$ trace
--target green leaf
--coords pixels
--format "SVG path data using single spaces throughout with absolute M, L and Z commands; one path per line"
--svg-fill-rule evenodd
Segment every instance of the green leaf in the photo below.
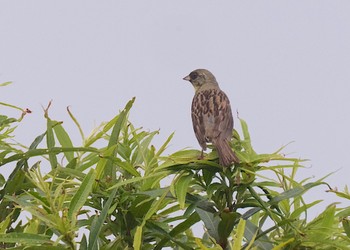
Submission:
M 272 249 L 273 250 L 279 250 L 288 249 L 284 247 L 286 247 L 286 246 L 294 242 L 295 240 L 295 238 L 291 238 L 279 244 Z
M 109 148 L 113 147 L 115 148 L 114 149 L 111 153 L 110 156 L 115 156 L 117 151 L 116 147 L 113 146 L 117 145 L 119 141 L 119 136 L 122 129 L 125 125 L 126 125 L 127 121 L 128 114 L 135 100 L 135 98 L 134 98 L 128 102 L 125 107 L 119 115 L 113 127 L 112 132 L 110 138 L 109 137 L 108 148 Z M 113 163 L 112 161 L 108 161 L 105 166 L 105 168 L 103 174 L 104 177 L 108 176 L 114 180 L 115 180 L 116 171 L 113 167 Z
M 189 184 L 191 182 L 193 175 L 192 173 L 190 174 L 185 173 L 185 174 L 179 177 L 176 182 L 172 184 L 175 185 L 175 190 L 178 201 L 181 209 L 184 209 L 185 207 L 186 196 Z
M 206 169 L 203 169 L 203 179 L 206 185 L 209 186 L 213 180 L 213 179 L 215 176 L 215 171 L 210 170 Z
M 226 241 L 228 237 L 229 237 L 233 229 L 235 224 L 236 224 L 238 219 L 240 218 L 240 214 L 235 212 L 222 212 L 221 215 L 221 220 L 218 225 L 218 231 L 220 239 L 220 242 Z
M 92 189 L 93 184 L 95 181 L 96 174 L 94 169 L 91 169 L 89 173 L 86 176 L 80 186 L 78 190 L 73 197 L 70 203 L 68 214 L 68 216 L 69 220 L 73 222 L 76 221 L 76 217 L 79 211 L 84 204 L 85 204 L 88 197 Z
M 146 163 L 148 162 L 147 157 L 148 151 L 149 153 L 149 146 L 154 136 L 160 132 L 157 131 L 155 131 L 147 135 L 147 137 L 140 136 L 140 134 L 136 134 L 135 132 L 131 133 L 133 134 L 133 138 L 135 141 L 137 145 L 137 149 L 135 151 L 134 149 L 133 160 L 134 165 L 141 165 L 142 163 Z M 149 166 L 145 166 L 147 170 L 147 168 Z
M 323 217 L 321 225 L 322 228 L 326 228 L 331 229 L 334 223 L 335 218 L 336 206 L 335 204 L 331 204 L 331 206 L 330 204 L 322 214 L 323 214 L 322 218 Z
M 167 157 L 166 158 L 167 162 L 166 160 L 159 168 L 161 168 L 159 169 L 166 168 L 176 165 L 183 164 L 187 164 L 192 162 L 196 160 L 194 159 L 197 159 L 201 152 L 198 150 L 181 150 L 174 153 Z
M 31 246 L 27 247 L 27 246 L 23 249 L 28 250 L 49 250 L 47 249 L 52 250 L 67 250 L 67 247 L 61 246 L 56 246 L 48 245 L 50 246 L 44 245 L 42 246 Z M 79 250 L 84 250 L 80 248 Z
M 147 220 L 151 218 L 151 216 L 157 212 L 159 210 L 160 206 L 163 202 L 166 196 L 169 191 L 169 189 L 166 190 L 165 189 L 162 195 L 158 200 L 154 200 L 150 208 L 146 213 L 142 221 L 141 225 L 137 227 L 136 232 L 134 238 L 133 245 L 134 249 L 140 249 L 142 241 L 142 234 L 143 228 L 146 223 Z
M 235 236 L 233 247 L 233 249 L 240 249 L 242 248 L 242 244 L 245 230 L 246 220 L 242 219 L 240 219 L 238 224 Z
M 77 127 L 79 131 L 80 135 L 83 141 L 84 139 L 85 141 L 85 137 L 82 129 L 78 121 L 71 111 L 70 110 L 69 105 L 67 108 L 67 111 L 70 117 L 74 123 Z M 89 146 L 92 144 L 84 144 L 84 146 Z
M 330 190 L 328 191 L 334 193 L 339 197 L 344 198 L 350 200 L 350 194 L 346 192 L 340 192 L 336 190 Z
M 105 171 L 104 173 L 107 164 L 109 163 L 107 162 L 111 162 L 111 158 L 113 158 L 113 154 L 117 145 L 112 146 L 114 147 L 107 148 L 104 152 L 100 154 L 100 157 L 98 162 L 96 166 L 96 179 L 99 180 L 100 180 L 107 176 L 105 176 Z M 97 181 L 94 185 L 94 189 L 95 191 L 98 185 L 98 184 Z M 107 178 L 111 178 L 111 176 L 110 176 Z
M 254 240 L 261 231 L 260 230 L 258 227 L 248 220 L 246 222 L 245 232 L 244 235 L 248 242 L 250 242 Z M 266 250 L 270 250 L 274 247 L 273 246 L 270 242 L 270 241 L 266 235 L 262 235 L 259 239 L 254 241 L 254 245 L 258 247 L 258 249 Z
M 55 147 L 55 140 L 53 130 L 53 126 L 54 126 L 58 123 L 51 120 L 51 119 L 47 117 L 47 131 L 46 135 L 47 147 L 49 150 Z M 55 169 L 58 165 L 58 163 L 57 158 L 55 153 L 50 152 L 49 155 L 49 159 L 51 166 L 52 169 Z
M 124 181 L 120 181 L 116 184 L 109 188 L 107 189 L 109 190 L 123 186 L 129 184 L 141 181 L 152 178 L 159 176 L 167 176 L 167 173 L 165 172 L 158 172 L 151 175 L 147 176 L 145 176 L 136 177 L 129 179 L 128 179 Z
M 301 214 L 308 211 L 309 209 L 310 208 L 319 203 L 323 201 L 322 200 L 319 200 L 312 202 L 309 204 L 307 204 L 298 208 L 294 210 L 292 214 L 290 215 L 290 219 L 295 220 L 293 219 L 298 219 L 300 215 Z
M 214 202 L 208 200 L 199 195 L 193 195 L 189 193 L 188 193 L 186 197 L 186 202 L 187 202 L 194 205 L 202 210 L 203 210 L 210 213 L 215 213 L 216 211 Z
M 200 221 L 200 217 L 199 217 L 198 213 L 192 213 L 186 220 L 180 223 L 176 226 L 170 231 L 169 235 L 173 236 L 173 237 L 183 232 L 184 232 L 196 223 Z
M 262 209 L 273 219 L 272 210 L 271 211 L 268 207 L 268 203 L 262 200 L 258 194 L 256 192 L 253 187 L 249 186 L 247 186 L 247 188 L 250 192 L 253 198 L 260 204 Z
M 213 237 L 218 243 L 220 240 L 220 235 L 219 237 L 218 227 L 220 220 L 219 216 L 201 209 L 198 207 L 196 207 L 195 210 L 196 211 L 203 222 L 210 236 Z
M 241 141 L 242 144 L 246 151 L 248 155 L 256 155 L 256 153 L 253 149 L 251 143 L 250 133 L 249 132 L 247 123 L 242 119 L 239 119 L 240 121 L 243 134 L 244 138 L 244 141 Z M 236 152 L 240 155 L 241 156 L 240 152 Z
M 174 133 L 172 133 L 163 144 L 157 152 L 155 156 L 158 157 L 163 153 L 169 143 L 172 139 L 174 135 Z
M 166 231 L 161 227 L 151 221 L 147 221 L 146 225 L 147 229 L 158 234 L 158 235 L 162 235 L 165 240 L 165 243 L 169 241 L 171 241 L 175 243 L 176 245 L 177 246 L 184 250 L 193 250 L 193 248 L 188 245 L 181 240 L 180 242 L 178 239 L 179 238 L 173 237 Z M 155 248 L 153 248 L 151 249 L 158 250 L 163 249 L 163 247 L 158 244 Z
M 342 218 L 342 217 L 346 217 L 350 216 L 350 207 L 345 207 L 347 208 L 343 208 L 341 211 L 336 214 L 336 216 Z
M 54 129 L 57 138 L 61 146 L 65 148 L 73 148 L 73 145 L 71 140 L 69 136 L 63 127 L 62 124 L 58 124 L 52 128 Z M 66 157 L 69 162 L 74 158 L 74 153 L 72 152 L 64 152 L 64 153 Z
M 313 183 L 308 183 L 302 186 L 296 187 L 292 189 L 286 191 L 282 193 L 278 196 L 273 197 L 268 203 L 269 203 L 272 205 L 274 205 L 283 200 L 284 200 L 300 196 L 308 190 L 312 188 L 313 187 L 325 184 L 327 183 L 321 182 L 311 182 Z
M 335 204 L 331 204 L 320 214 L 312 221 L 308 224 L 308 232 L 307 236 L 309 241 L 318 242 L 323 242 L 323 244 L 327 244 L 326 243 L 330 238 L 334 229 L 335 222 L 338 224 L 336 224 L 338 227 L 339 220 L 335 216 L 336 207 Z
M 46 132 L 42 134 L 38 136 L 37 136 L 31 144 L 29 148 L 30 149 L 36 149 L 41 142 L 42 142 L 46 135 Z
M 84 234 L 81 240 L 80 245 L 80 246 L 79 250 L 87 250 L 87 248 L 88 248 L 86 235 Z
M 21 191 L 23 190 L 23 185 L 25 182 L 25 171 L 22 169 L 16 169 L 14 170 L 16 171 L 11 173 L 11 178 L 8 179 L 5 185 L 3 192 L 4 194 L 8 194 L 10 195 L 22 193 Z M 1 208 L 1 204 L 0 206 Z
M 159 198 L 158 200 L 154 200 L 153 204 L 152 205 L 145 215 L 143 221 L 143 223 L 147 220 L 151 218 L 152 215 L 156 213 L 159 209 L 160 206 L 163 202 L 165 198 L 169 191 L 169 189 L 165 189 L 163 194 Z
M 94 250 L 98 249 L 99 234 L 100 234 L 108 213 L 108 211 L 113 201 L 117 191 L 117 189 L 113 189 L 111 193 L 108 198 L 107 202 L 105 203 L 101 212 L 99 216 L 95 216 L 91 225 L 90 233 L 89 238 L 88 250 Z
M 25 153 L 21 153 L 15 154 L 11 156 L 0 161 L 0 166 L 14 161 L 21 160 L 26 160 L 32 157 L 39 156 L 47 155 L 48 154 L 52 154 L 56 155 L 57 154 L 71 151 L 72 152 L 92 152 L 97 154 L 101 153 L 95 148 L 89 147 L 85 147 L 65 148 L 54 147 L 50 149 L 41 149 L 29 150 Z
M 195 224 L 200 221 L 200 217 L 199 217 L 198 213 L 192 213 L 186 220 L 180 223 L 176 226 L 169 232 L 169 237 L 164 237 L 157 245 L 154 249 L 155 250 L 159 250 L 173 237 L 174 237 L 179 234 L 184 232 L 188 229 Z
M 142 231 L 143 227 L 142 226 L 138 226 L 136 229 L 136 231 L 134 237 L 133 246 L 134 250 L 139 250 L 141 249 L 142 237 Z
M 0 101 L 0 105 L 16 109 L 20 111 L 22 111 L 22 119 L 23 117 L 23 109 L 14 105 L 9 104 L 1 102 Z M 14 119 L 13 123 L 14 122 L 22 120 L 21 119 L 21 118 L 19 119 Z M 12 119 L 14 118 L 9 118 Z
M 135 176 L 139 177 L 140 175 L 140 173 L 135 169 L 133 165 L 126 161 L 122 161 L 121 159 L 111 156 L 104 156 L 104 159 L 107 159 L 116 164 L 117 164 L 117 166 L 123 169 L 133 176 Z
M 11 84 L 13 82 L 8 81 L 8 82 L 1 83 L 0 86 L 1 87 L 6 86 Z
M 40 220 L 36 219 L 31 219 L 33 220 L 29 220 L 26 226 L 24 231 L 23 231 L 24 233 L 35 234 L 39 234 L 39 229 L 41 222 Z
M 2 218 L 6 216 L 6 217 L 2 222 L 1 220 L 0 227 L 0 234 L 5 234 L 7 230 L 11 223 L 12 218 L 14 211 L 15 210 L 11 210 L 13 211 L 8 214 L 4 214 L 2 210 L 0 213 Z M 3 201 L 2 203 L 4 203 Z
M 19 233 L 8 233 L 4 234 L 0 234 L 0 242 L 9 243 L 17 243 L 21 244 L 28 245 L 45 244 L 50 242 L 50 238 L 47 236 L 39 235 L 35 234 Z
M 349 219 L 345 218 L 342 218 L 341 223 L 342 221 L 342 225 L 344 229 L 344 231 L 349 239 L 350 237 L 350 224 Z
M 154 198 L 147 195 L 138 195 L 133 201 L 131 206 L 129 209 L 130 212 L 137 218 L 143 218 L 143 217 L 147 212 L 150 208 L 153 202 L 153 200 Z
M 35 216 L 46 224 L 47 224 L 48 227 L 56 228 L 57 224 L 57 219 L 58 215 L 54 214 L 49 214 L 43 209 L 41 209 L 31 203 L 26 201 L 27 200 L 20 199 L 12 196 L 6 195 L 5 198 L 17 204 L 28 212 Z

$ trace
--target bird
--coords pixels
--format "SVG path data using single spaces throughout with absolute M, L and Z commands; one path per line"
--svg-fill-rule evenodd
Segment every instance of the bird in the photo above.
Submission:
M 196 69 L 182 79 L 188 81 L 194 86 L 195 94 L 192 101 L 191 114 L 194 132 L 197 139 L 202 149 L 201 153 L 201 157 L 203 160 L 203 153 L 207 148 L 207 143 L 212 143 L 218 153 L 220 165 L 227 167 L 235 163 L 239 163 L 239 159 L 234 152 L 229 143 L 231 141 L 233 128 L 233 119 L 230 102 L 228 97 L 220 88 L 215 76 L 209 71 L 205 69 Z

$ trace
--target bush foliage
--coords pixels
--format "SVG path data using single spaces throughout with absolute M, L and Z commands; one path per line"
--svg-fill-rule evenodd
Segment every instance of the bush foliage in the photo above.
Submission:
M 308 215 L 321 200 L 305 201 L 302 195 L 319 185 L 343 199 L 350 199 L 349 191 L 340 192 L 331 189 L 323 178 L 313 182 L 308 178 L 297 180 L 297 171 L 302 172 L 303 160 L 284 157 L 281 148 L 270 154 L 260 154 L 254 151 L 246 122 L 240 118 L 242 136 L 235 131 L 232 145 L 241 161 L 230 168 L 219 166 L 216 151 L 209 152 L 202 161 L 197 158 L 201 151 L 185 149 L 166 156 L 164 152 L 172 138 L 173 134 L 157 149 L 151 142 L 160 131 L 148 131 L 134 127 L 127 117 L 135 99 L 131 99 L 120 113 L 94 130 L 89 136 L 85 136 L 78 122 L 68 109 L 70 115 L 80 132 L 82 139 L 82 146 L 74 146 L 61 121 L 52 120 L 49 115 L 49 107 L 43 112 L 48 127 L 27 147 L 13 140 L 17 125 L 29 111 L 4 103 L 0 103 L 3 107 L 20 110 L 19 118 L 12 118 L 0 113 L 0 227 L 0 248 L 13 249 L 209 249 L 350 249 L 350 227 L 349 223 L 350 207 L 341 208 L 336 204 L 331 204 L 315 218 L 309 219 Z M 3 172 L 13 169 L 10 175 L 5 178 Z

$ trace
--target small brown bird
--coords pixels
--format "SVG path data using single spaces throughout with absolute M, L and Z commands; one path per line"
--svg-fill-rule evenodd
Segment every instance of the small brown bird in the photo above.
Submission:
M 228 143 L 232 139 L 233 122 L 233 118 L 229 100 L 225 93 L 220 89 L 215 77 L 212 73 L 205 69 L 198 69 L 193 71 L 187 76 L 182 79 L 191 82 L 195 89 L 195 94 L 192 103 L 191 112 L 194 131 L 197 139 L 202 149 L 201 157 L 203 157 L 203 151 L 207 149 L 207 143 L 211 142 L 217 150 L 220 164 L 224 166 L 229 166 L 234 162 L 238 163 L 239 160 Z

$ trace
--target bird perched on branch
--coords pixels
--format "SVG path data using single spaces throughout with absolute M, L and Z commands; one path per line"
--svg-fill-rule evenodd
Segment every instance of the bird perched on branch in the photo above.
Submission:
M 191 113 L 194 131 L 197 139 L 202 149 L 201 157 L 203 157 L 203 151 L 206 150 L 208 142 L 212 143 L 218 152 L 219 159 L 219 163 L 225 167 L 230 166 L 233 162 L 238 163 L 239 160 L 232 149 L 229 143 L 232 137 L 233 123 L 233 118 L 229 99 L 225 93 L 220 88 L 213 74 L 205 69 L 198 69 L 193 71 L 187 76 L 182 79 L 191 82 L 195 90 L 195 94 L 192 102 Z

